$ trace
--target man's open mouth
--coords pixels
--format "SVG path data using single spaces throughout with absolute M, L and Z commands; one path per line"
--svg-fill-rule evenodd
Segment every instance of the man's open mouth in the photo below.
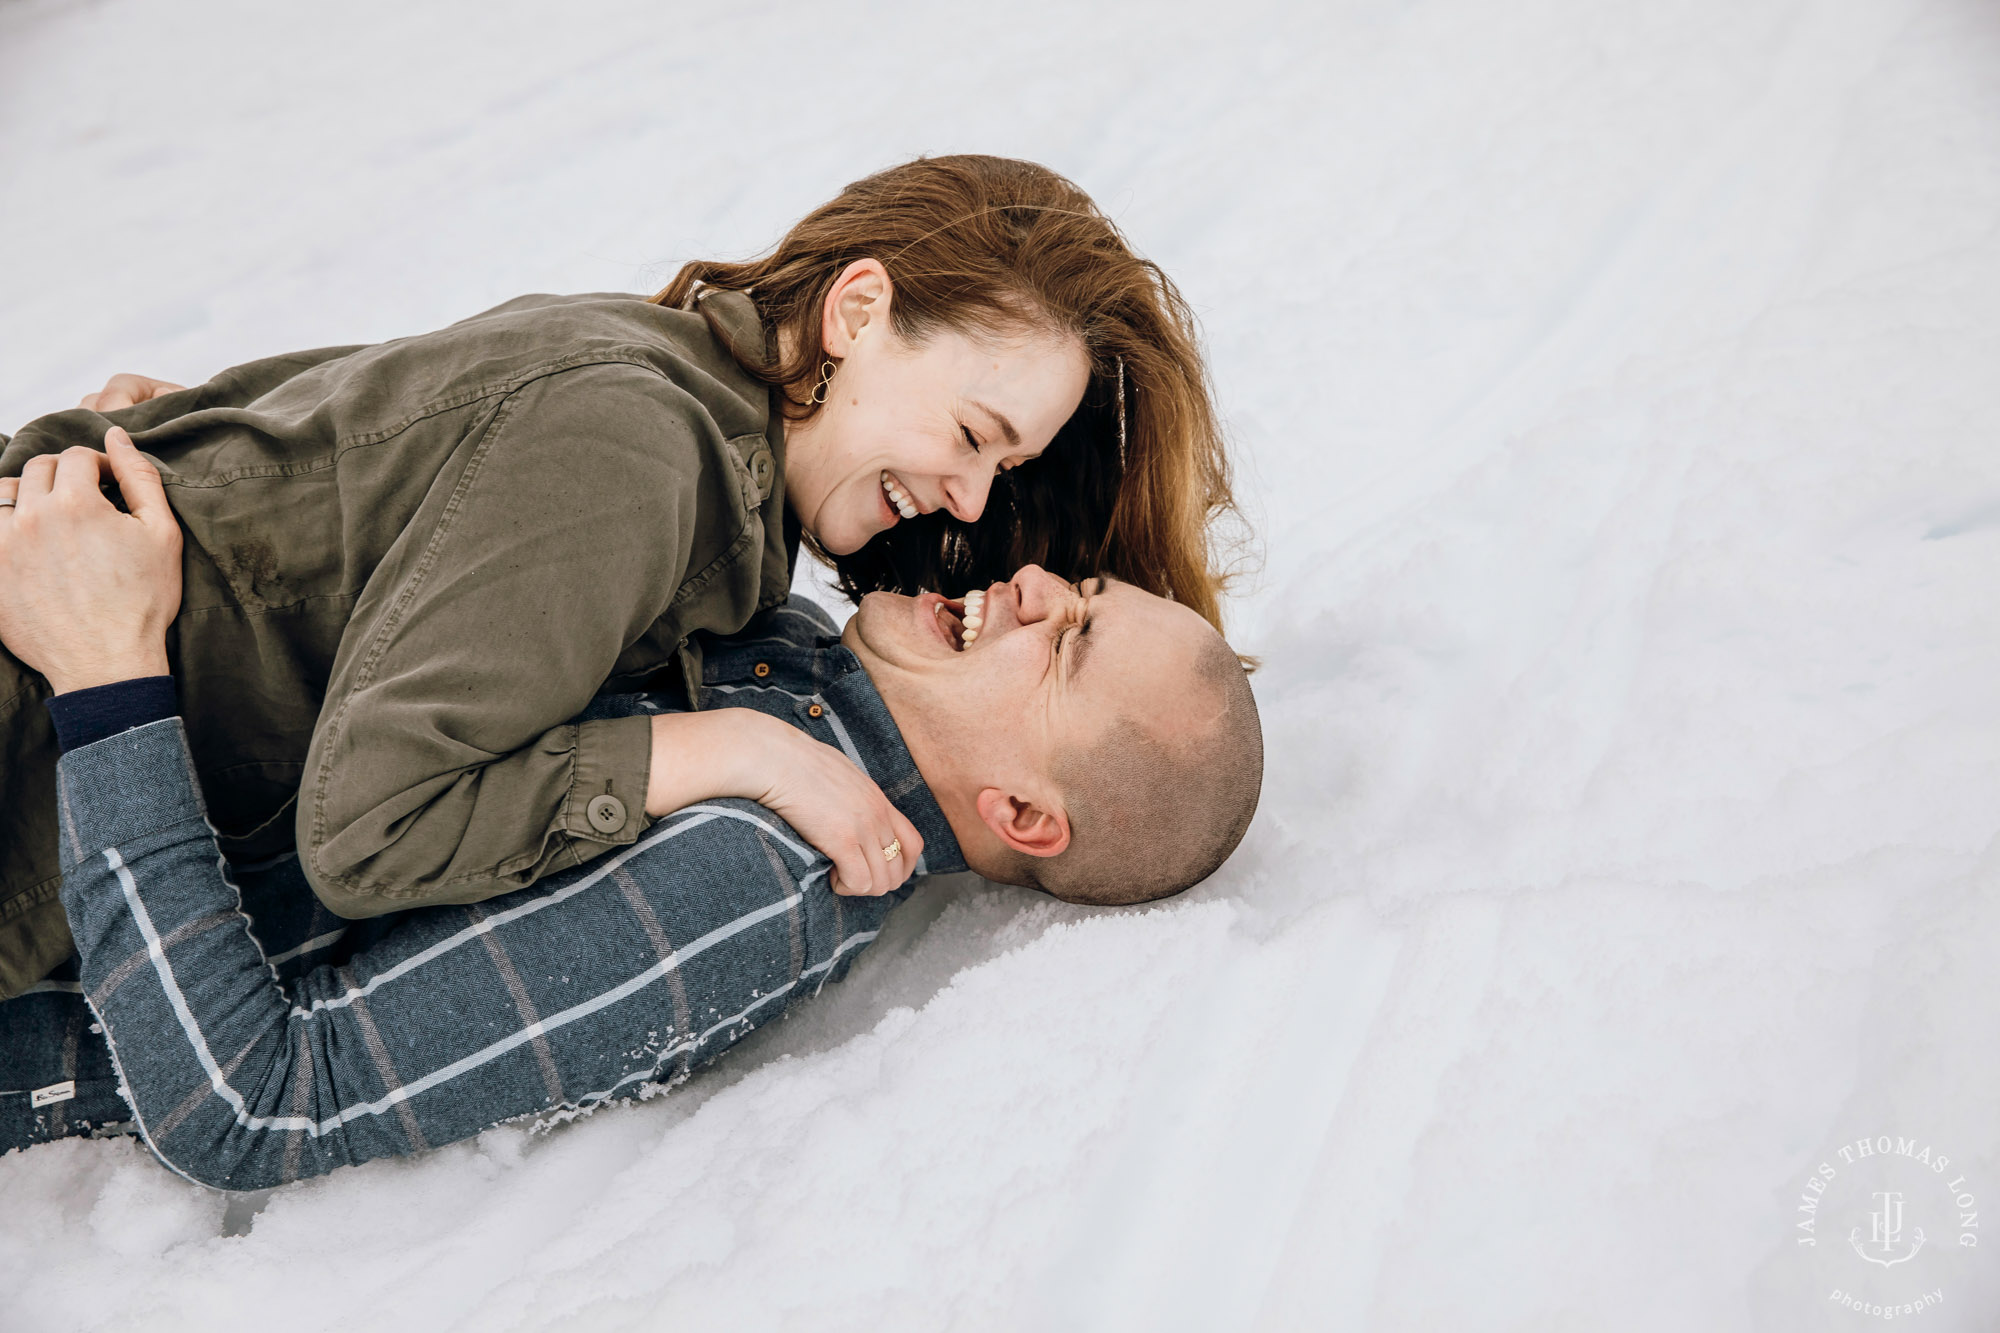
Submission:
M 960 600 L 941 599 L 934 605 L 934 614 L 947 639 L 956 651 L 963 652 L 977 639 L 984 622 L 985 590 L 971 590 Z

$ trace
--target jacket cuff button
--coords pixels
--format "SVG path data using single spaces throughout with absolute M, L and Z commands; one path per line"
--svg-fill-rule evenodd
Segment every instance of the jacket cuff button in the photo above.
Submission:
M 619 832 L 625 825 L 627 818 L 625 806 L 619 798 L 609 795 L 600 795 L 589 802 L 586 811 L 587 818 L 592 827 L 601 833 L 610 834 Z

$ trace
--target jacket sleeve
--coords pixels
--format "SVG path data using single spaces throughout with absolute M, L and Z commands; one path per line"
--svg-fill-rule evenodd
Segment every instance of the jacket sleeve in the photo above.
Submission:
M 227 879 L 196 788 L 181 722 L 171 718 L 72 751 L 60 761 L 64 903 L 78 944 L 83 989 L 100 1022 L 142 1136 L 156 1155 L 178 1174 L 219 1189 L 257 1189 L 464 1139 L 504 1119 L 618 1100 L 702 1065 L 845 969 L 904 893 L 836 902 L 824 882 L 829 865 L 770 812 L 742 801 L 712 803 L 662 819 L 638 844 L 543 891 L 488 905 L 428 908 L 354 929 L 369 938 L 338 965 L 321 965 L 282 985 Z
M 108 414 L 78 407 L 59 411 L 29 421 L 11 439 L 0 435 L 0 477 L 18 476 L 29 458 L 79 445 L 102 449 L 105 432 L 112 426 L 120 426 L 137 435 L 193 412 L 215 408 L 245 406 L 299 374 L 362 349 L 363 344 L 316 349 L 261 359 L 226 369 L 204 382 Z
M 699 406 L 655 373 L 626 365 L 590 365 L 541 378 L 511 394 L 463 444 L 407 530 L 369 580 L 341 641 L 308 754 L 296 818 L 297 843 L 309 881 L 330 911 L 357 918 L 429 903 L 471 903 L 517 889 L 635 839 L 644 827 L 651 730 L 643 717 L 569 723 L 611 673 L 623 649 L 665 611 L 684 579 L 697 503 L 729 503 L 700 474 L 701 432 L 716 429 Z

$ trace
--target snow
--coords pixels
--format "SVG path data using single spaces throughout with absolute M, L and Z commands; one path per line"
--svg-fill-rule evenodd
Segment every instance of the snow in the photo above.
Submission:
M 1941 1288 L 1923 1328 L 1989 1329 L 2000 1316 L 2000 1276 L 1940 1212 L 1921 1264 L 1868 1270 L 1828 1224 L 1822 1248 L 1795 1243 L 1801 1185 L 1858 1138 L 1909 1135 L 1950 1154 L 1970 1188 L 2000 1199 L 2000 987 L 2000 597 L 2000 323 L 2000 14 L 1974 0 L 1694 0 L 1667 6 L 1551 0 L 1141 6 L 987 5 L 352 4 L 309 11 L 221 0 L 0 3 L 0 430 L 71 401 L 120 369 L 190 380 L 252 355 L 431 328 L 526 290 L 654 289 L 683 258 L 751 253 L 848 179 L 919 151 L 997 151 L 1046 161 L 1090 188 L 1200 309 L 1262 559 L 1235 608 L 1271 740 L 1265 804 L 1244 848 L 1208 886 L 1156 909 L 1090 913 L 971 882 L 936 888 L 901 912 L 849 981 L 679 1091 L 533 1137 L 524 1129 L 234 1202 L 175 1181 L 130 1143 L 67 1143 L 0 1159 L 0 1329 L 1481 1329 L 1751 1330 L 1865 1327 L 1829 1290 Z

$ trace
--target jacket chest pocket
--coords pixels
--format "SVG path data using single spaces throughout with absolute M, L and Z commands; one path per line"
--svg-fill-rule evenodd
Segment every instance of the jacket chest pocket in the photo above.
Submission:
M 747 512 L 754 513 L 768 500 L 775 486 L 777 474 L 776 459 L 764 434 L 754 434 L 731 438 L 727 443 Z

